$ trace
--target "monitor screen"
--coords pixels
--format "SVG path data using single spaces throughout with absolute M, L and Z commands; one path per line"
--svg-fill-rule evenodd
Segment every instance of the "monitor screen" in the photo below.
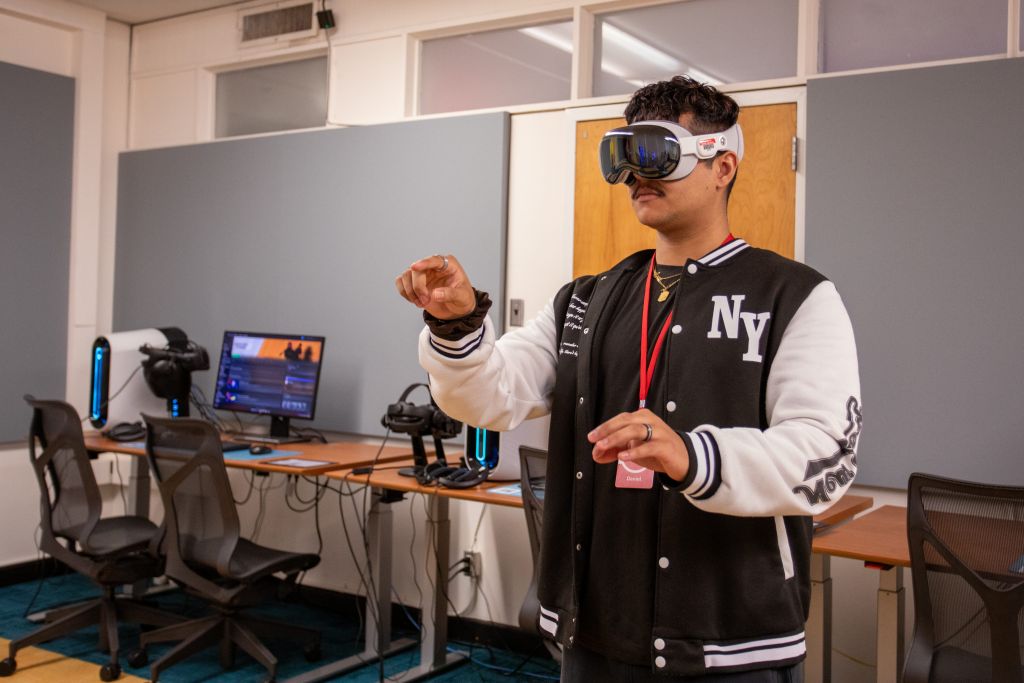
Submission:
M 274 416 L 310 419 L 314 417 L 324 342 L 324 337 L 302 335 L 268 334 L 228 331 L 224 333 L 214 398 L 214 408 Z

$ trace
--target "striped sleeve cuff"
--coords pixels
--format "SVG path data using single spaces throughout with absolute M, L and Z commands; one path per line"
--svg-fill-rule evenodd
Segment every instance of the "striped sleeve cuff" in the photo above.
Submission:
M 429 336 L 429 343 L 432 350 L 442 356 L 449 359 L 464 359 L 481 346 L 486 328 L 482 325 L 479 329 L 455 341 L 451 341 L 440 337 L 431 332 Z
M 686 446 L 689 458 L 689 468 L 686 476 L 682 481 L 678 482 L 664 475 L 659 475 L 664 486 L 676 489 L 685 495 L 695 500 L 705 500 L 714 495 L 721 483 L 721 466 L 718 446 L 713 436 L 705 432 L 692 432 L 680 434 Z

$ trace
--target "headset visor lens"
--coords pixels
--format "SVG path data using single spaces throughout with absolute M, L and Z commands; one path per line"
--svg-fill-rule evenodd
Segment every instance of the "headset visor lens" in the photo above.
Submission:
M 681 155 L 680 144 L 674 135 L 666 128 L 656 125 L 635 124 L 629 126 L 615 129 L 605 134 L 600 145 L 600 160 L 602 173 L 606 181 L 613 184 L 624 181 L 630 173 L 653 179 L 662 178 L 672 173 L 680 161 Z

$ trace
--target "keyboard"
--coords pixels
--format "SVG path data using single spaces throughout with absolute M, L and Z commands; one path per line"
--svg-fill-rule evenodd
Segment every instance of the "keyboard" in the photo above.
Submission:
M 296 436 L 279 437 L 264 435 L 238 434 L 237 437 L 251 443 L 256 443 L 268 445 L 276 445 L 309 441 L 309 439 L 304 437 Z
M 248 450 L 251 444 L 247 442 L 233 441 L 222 441 L 222 448 L 223 452 L 231 452 L 243 450 Z

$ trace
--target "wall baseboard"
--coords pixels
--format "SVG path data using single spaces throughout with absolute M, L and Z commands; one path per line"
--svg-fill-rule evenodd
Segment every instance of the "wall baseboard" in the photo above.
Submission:
M 70 568 L 49 556 L 42 559 L 23 562 L 0 567 L 0 587 L 37 580 L 41 577 L 47 578 L 70 573 Z

